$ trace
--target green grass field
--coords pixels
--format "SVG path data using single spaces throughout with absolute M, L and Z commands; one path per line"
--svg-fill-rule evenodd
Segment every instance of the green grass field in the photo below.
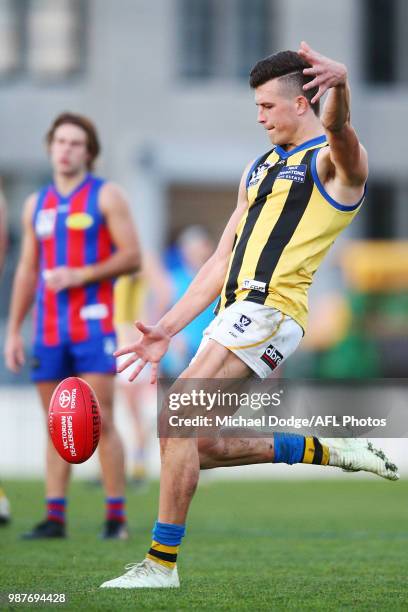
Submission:
M 180 590 L 144 591 L 99 590 L 98 585 L 105 580 L 121 574 L 125 563 L 141 560 L 150 541 L 150 531 L 156 515 L 157 483 L 144 495 L 129 491 L 128 502 L 132 534 L 129 542 L 106 542 L 97 538 L 102 516 L 102 491 L 79 481 L 73 484 L 69 507 L 69 540 L 30 542 L 19 540 L 19 534 L 43 516 L 42 483 L 17 481 L 3 482 L 13 505 L 13 523 L 0 529 L 0 592 L 65 593 L 69 604 L 60 607 L 70 610 L 237 610 L 408 610 L 408 482 L 391 483 L 374 479 L 361 480 L 351 476 L 349 480 L 296 482 L 209 482 L 200 487 L 192 506 L 187 535 L 181 549 L 179 568 L 182 584 Z M 7 609 L 29 609 L 28 605 L 16 605 Z

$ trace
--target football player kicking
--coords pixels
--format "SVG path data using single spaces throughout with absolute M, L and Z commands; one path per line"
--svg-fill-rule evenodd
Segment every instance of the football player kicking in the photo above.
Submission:
M 259 121 L 267 132 L 274 147 L 247 166 L 242 176 L 237 204 L 215 253 L 201 269 L 185 294 L 173 308 L 154 326 L 136 325 L 143 335 L 137 343 L 118 351 L 118 355 L 133 353 L 123 365 L 122 370 L 139 360 L 129 379 L 134 379 L 146 364 L 150 362 L 152 382 L 156 379 L 158 364 L 168 347 L 170 338 L 182 329 L 221 293 L 218 315 L 206 330 L 196 357 L 181 378 L 208 379 L 243 379 L 255 374 L 264 379 L 294 351 L 301 339 L 306 322 L 307 294 L 314 273 L 336 237 L 349 225 L 362 205 L 368 172 L 367 156 L 350 122 L 350 93 L 345 66 L 314 51 L 304 42 L 298 52 L 283 51 L 258 62 L 250 73 L 250 85 L 254 89 Z M 153 540 L 144 560 L 130 566 L 125 574 L 101 585 L 105 588 L 178 587 L 177 556 L 184 532 L 187 513 L 198 482 L 200 469 L 267 462 L 295 464 L 302 462 L 333 466 L 353 471 L 364 470 L 391 480 L 398 480 L 397 468 L 366 440 L 309 438 L 293 434 L 276 433 L 270 438 L 161 438 L 162 467 L 158 518 L 153 530 Z M 328 89 L 328 96 L 320 117 L 319 100 Z M 234 333 L 237 325 L 244 329 L 244 333 Z

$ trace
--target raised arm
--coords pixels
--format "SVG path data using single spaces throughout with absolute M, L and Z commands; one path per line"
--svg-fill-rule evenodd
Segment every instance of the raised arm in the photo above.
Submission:
M 25 360 L 23 340 L 20 332 L 22 324 L 32 305 L 34 299 L 38 273 L 38 247 L 32 221 L 37 196 L 34 194 L 27 199 L 24 207 L 22 223 L 23 233 L 21 252 L 13 283 L 6 338 L 4 353 L 7 367 L 15 373 L 23 366 Z
M 124 347 L 115 353 L 116 357 L 130 353 L 134 354 L 120 367 L 121 372 L 139 359 L 139 363 L 128 380 L 133 380 L 148 362 L 152 367 L 151 380 L 152 384 L 156 381 L 158 364 L 167 350 L 171 337 L 179 332 L 207 307 L 211 304 L 220 293 L 224 282 L 233 246 L 237 226 L 248 206 L 246 191 L 246 178 L 250 165 L 248 165 L 243 174 L 240 182 L 237 205 L 228 222 L 215 252 L 202 267 L 182 297 L 161 319 L 155 326 L 147 326 L 140 322 L 136 322 L 136 327 L 144 334 L 136 344 Z
M 141 263 L 139 242 L 126 196 L 119 187 L 111 183 L 107 183 L 102 187 L 100 195 L 100 209 L 106 220 L 112 241 L 116 248 L 115 252 L 103 261 L 78 268 L 69 268 L 63 265 L 47 272 L 46 280 L 48 287 L 58 292 L 69 287 L 78 286 L 111 278 L 124 274 L 139 271 Z
M 304 86 L 305 90 L 318 87 L 318 91 L 311 102 L 317 101 L 328 90 L 328 94 L 321 115 L 321 122 L 326 134 L 329 148 L 320 150 L 317 167 L 319 176 L 323 183 L 329 183 L 329 189 L 334 189 L 336 195 L 346 203 L 353 204 L 363 194 L 363 190 L 368 174 L 368 165 L 367 154 L 350 122 L 350 89 L 348 81 L 346 66 L 322 55 L 309 47 L 304 41 L 298 52 L 304 60 L 312 66 L 303 70 L 304 74 L 314 77 L 311 81 Z

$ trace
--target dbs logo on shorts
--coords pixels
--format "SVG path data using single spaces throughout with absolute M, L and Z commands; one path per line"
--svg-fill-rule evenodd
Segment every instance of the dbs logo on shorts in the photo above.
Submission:
M 265 362 L 270 368 L 272 370 L 276 369 L 280 365 L 283 360 L 283 356 L 271 343 L 266 349 L 262 355 L 261 360 Z

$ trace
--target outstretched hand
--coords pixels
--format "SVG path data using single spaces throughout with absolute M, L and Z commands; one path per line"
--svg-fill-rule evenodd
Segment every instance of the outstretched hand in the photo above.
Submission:
M 151 374 L 150 381 L 153 385 L 157 380 L 158 365 L 168 348 L 170 341 L 170 336 L 159 324 L 152 326 L 148 326 L 136 320 L 135 326 L 142 334 L 141 338 L 135 343 L 124 347 L 114 352 L 114 356 L 117 357 L 132 353 L 126 361 L 118 368 L 118 372 L 122 372 L 133 364 L 138 362 L 135 368 L 129 377 L 129 381 L 132 382 L 149 362 L 151 366 Z
M 329 88 L 338 86 L 345 85 L 347 78 L 347 70 L 345 65 L 326 57 L 312 49 L 306 42 L 302 41 L 298 53 L 305 61 L 309 63 L 311 67 L 303 69 L 303 74 L 315 77 L 303 86 L 303 90 L 309 90 L 318 86 L 318 91 L 311 101 L 313 103 L 317 102 Z

